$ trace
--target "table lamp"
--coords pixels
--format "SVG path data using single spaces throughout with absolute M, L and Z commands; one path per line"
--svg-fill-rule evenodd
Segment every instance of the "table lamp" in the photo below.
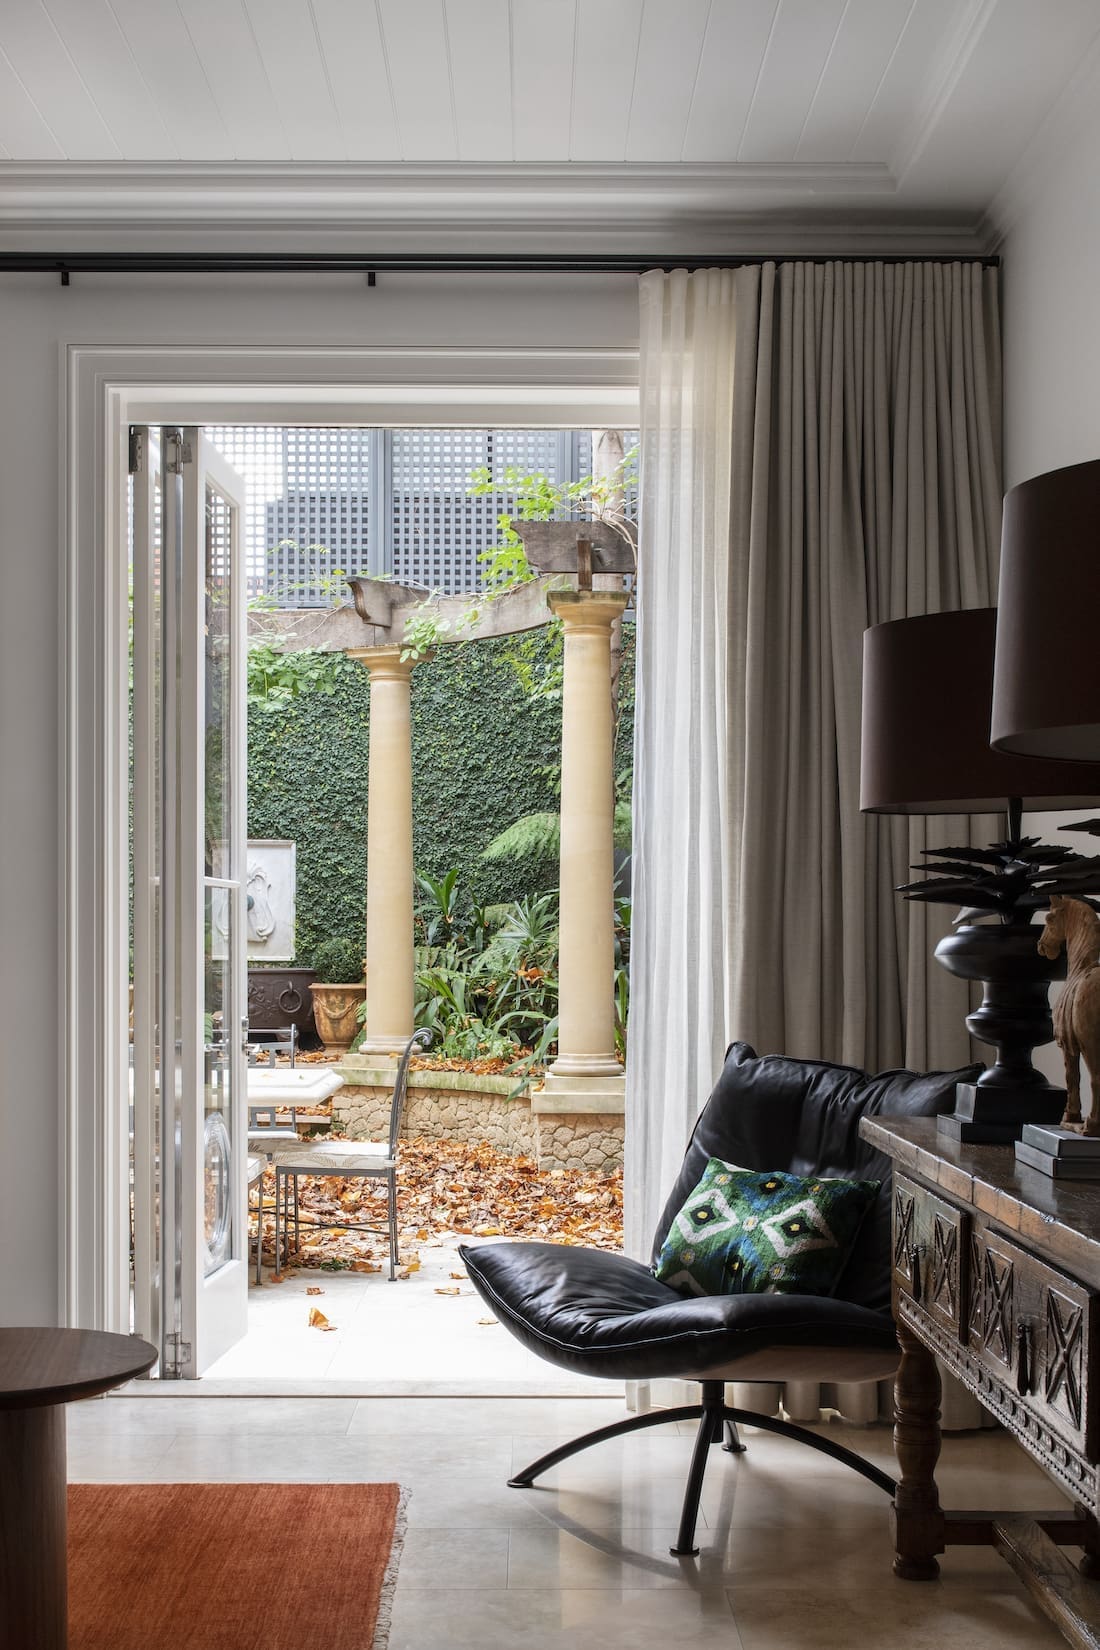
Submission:
M 992 743 L 999 752 L 1080 762 L 1100 761 L 1100 669 L 1097 662 L 1097 619 L 1100 608 L 1100 459 L 1044 473 L 1011 489 L 1005 497 L 992 710 Z
M 900 888 L 909 899 L 950 903 L 962 908 L 953 933 L 941 940 L 934 955 L 953 975 L 983 983 L 983 1003 L 966 1021 L 972 1035 L 996 1048 L 996 1061 L 975 1084 L 958 1084 L 955 1114 L 938 1119 L 941 1132 L 960 1140 L 1008 1142 L 1018 1137 L 1025 1122 L 1058 1123 L 1065 1106 L 1065 1091 L 1051 1085 L 1032 1064 L 1031 1051 L 1053 1037 L 1047 987 L 1065 967 L 1040 955 L 1031 914 L 1047 905 L 1051 892 L 1086 893 L 1100 888 L 1100 869 L 1089 882 L 1087 861 L 1067 848 L 1020 836 L 1022 810 L 1076 807 L 1100 801 L 1100 765 L 1003 755 L 988 745 L 997 610 L 989 607 L 903 619 L 873 626 L 864 633 L 861 808 L 864 812 L 925 815 L 1007 811 L 1006 840 L 982 850 L 964 846 L 927 850 L 926 879 Z

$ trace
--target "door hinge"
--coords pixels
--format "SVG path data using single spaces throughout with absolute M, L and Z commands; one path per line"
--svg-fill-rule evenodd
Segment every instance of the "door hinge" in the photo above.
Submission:
M 128 445 L 128 473 L 132 475 L 138 473 L 144 468 L 146 447 L 145 440 L 145 432 L 141 427 L 131 426 L 129 430 Z
M 164 465 L 166 472 L 179 475 L 184 466 L 193 462 L 193 452 L 191 443 L 184 440 L 182 435 L 178 430 L 167 434 L 165 441 L 165 452 Z
M 175 1331 L 164 1336 L 167 1355 L 166 1360 L 167 1367 L 166 1378 L 178 1378 L 185 1365 L 190 1365 L 192 1358 L 192 1344 Z

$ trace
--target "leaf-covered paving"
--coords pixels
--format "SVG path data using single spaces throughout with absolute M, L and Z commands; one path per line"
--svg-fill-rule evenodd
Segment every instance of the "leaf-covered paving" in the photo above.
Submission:
M 399 1247 L 402 1269 L 407 1274 L 419 1268 L 418 1245 L 463 1237 L 533 1239 L 616 1250 L 622 1248 L 622 1173 L 540 1168 L 531 1158 L 508 1156 L 487 1144 L 418 1138 L 401 1142 L 398 1177 Z M 385 1225 L 385 1182 L 335 1177 L 300 1179 L 301 1247 L 290 1264 L 326 1270 L 378 1271 L 389 1264 L 385 1234 L 352 1230 L 353 1224 Z M 270 1168 L 264 1175 L 264 1258 L 269 1265 L 273 1257 L 274 1174 Z M 350 1223 L 318 1230 L 303 1224 L 314 1219 Z

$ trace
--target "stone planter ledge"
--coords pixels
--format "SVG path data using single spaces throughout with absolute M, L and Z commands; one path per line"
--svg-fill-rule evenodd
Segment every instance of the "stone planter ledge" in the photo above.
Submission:
M 472 1141 L 483 1140 L 507 1154 L 533 1156 L 541 1168 L 574 1168 L 607 1171 L 622 1165 L 624 1129 L 623 1100 L 612 1093 L 572 1097 L 567 1111 L 559 1096 L 550 1105 L 540 1108 L 541 1090 L 508 1098 L 515 1085 L 511 1076 L 425 1069 L 410 1073 L 405 1118 L 406 1135 Z M 333 1120 L 353 1137 L 377 1137 L 387 1121 L 394 1076 L 394 1067 L 366 1059 L 358 1065 L 352 1055 L 334 1069 L 345 1083 L 333 1100 Z

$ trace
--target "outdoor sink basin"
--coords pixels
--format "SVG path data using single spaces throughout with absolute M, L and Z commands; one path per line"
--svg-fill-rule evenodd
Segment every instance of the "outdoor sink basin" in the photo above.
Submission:
M 330 1068 L 318 1067 L 285 1068 L 271 1067 L 249 1067 L 247 1073 L 247 1095 L 249 1104 L 254 1105 L 270 1102 L 288 1105 L 314 1105 L 324 1102 L 343 1085 L 344 1079 Z

